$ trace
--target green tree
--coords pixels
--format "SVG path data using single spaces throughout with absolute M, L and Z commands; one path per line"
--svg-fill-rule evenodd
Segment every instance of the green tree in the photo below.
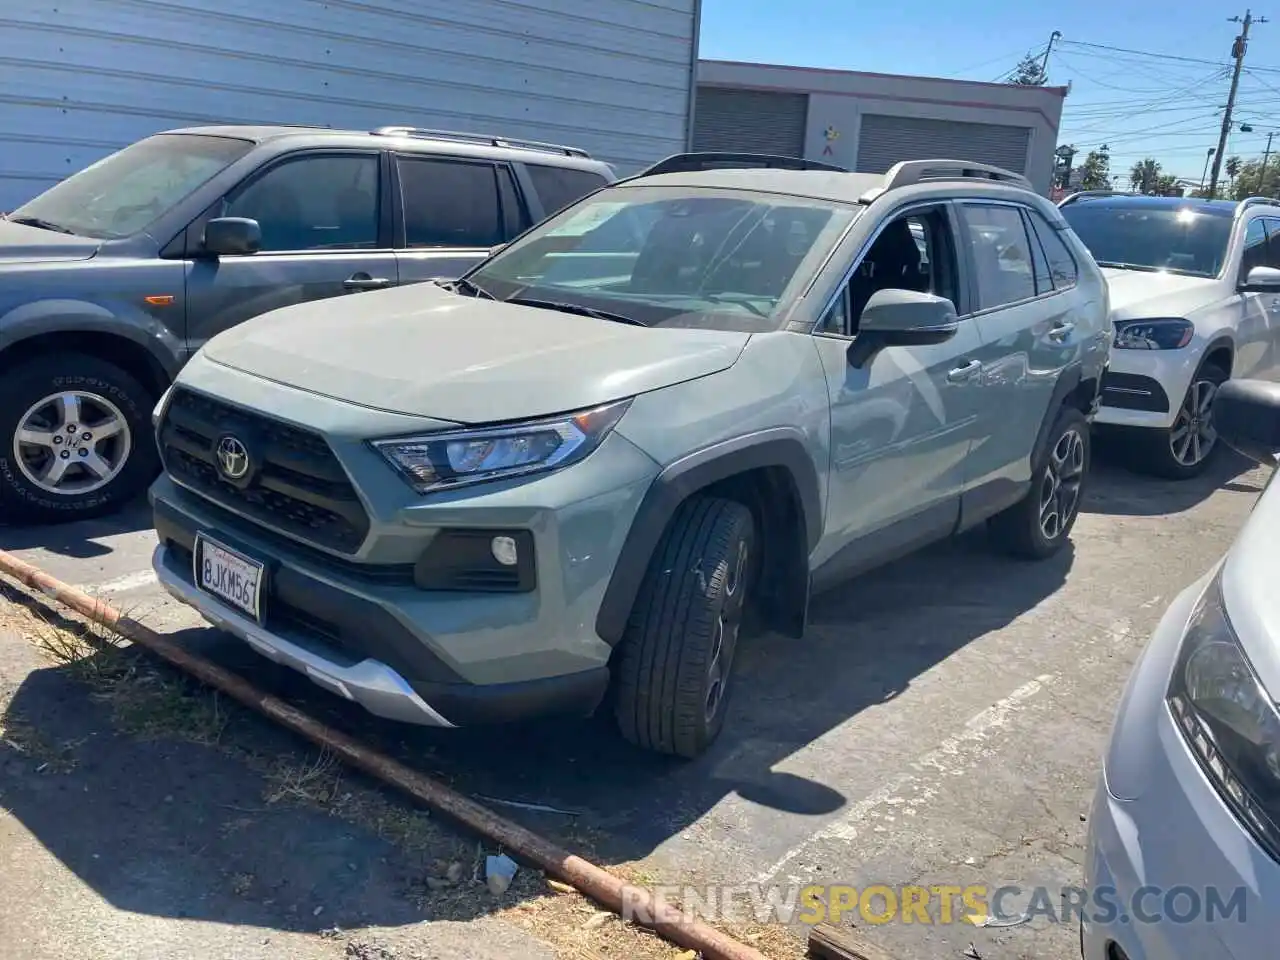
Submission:
M 1047 76 L 1042 66 L 1041 57 L 1028 53 L 1015 67 L 1009 82 L 1016 85 L 1029 85 L 1038 86 L 1047 84 Z
M 1227 159 L 1224 164 L 1225 171 L 1228 177 L 1233 181 L 1239 176 L 1242 166 L 1242 160 L 1237 156 L 1232 156 Z
M 1250 196 L 1264 196 L 1275 197 L 1280 196 L 1280 158 L 1271 158 L 1267 164 L 1264 173 L 1261 160 L 1251 160 L 1242 162 L 1240 169 L 1231 186 L 1231 195 L 1238 201 Z
M 1081 178 L 1080 185 L 1082 190 L 1107 190 L 1112 188 L 1111 182 L 1109 149 L 1107 145 L 1103 143 L 1098 149 L 1090 151 L 1081 165 Z
M 1129 180 L 1133 188 L 1141 194 L 1154 195 L 1157 191 L 1162 175 L 1162 168 L 1160 163 L 1153 158 L 1146 158 L 1136 163 L 1131 169 Z
M 1180 197 L 1184 195 L 1184 191 L 1178 184 L 1176 176 L 1169 174 L 1161 174 L 1156 180 L 1153 192 L 1159 196 L 1163 196 Z

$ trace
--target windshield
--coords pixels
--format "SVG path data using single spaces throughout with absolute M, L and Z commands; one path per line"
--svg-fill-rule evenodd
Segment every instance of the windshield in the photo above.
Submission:
M 23 221 L 50 229 L 101 239 L 120 238 L 136 234 L 224 168 L 247 153 L 254 145 L 249 141 L 222 137 L 168 134 L 147 138 L 108 156 L 63 181 L 7 215 L 10 221 Z
M 1223 270 L 1232 223 L 1231 211 L 1220 211 L 1201 208 L 1098 204 L 1086 200 L 1069 204 L 1061 209 L 1063 216 L 1100 265 L 1142 270 L 1164 271 L 1192 276 L 1215 277 Z
M 804 198 L 696 188 L 639 186 L 610 189 L 592 196 L 539 226 L 468 275 L 472 292 L 514 302 L 524 301 L 646 325 L 692 326 L 753 331 L 776 329 L 784 309 L 800 293 L 858 211 L 856 207 Z

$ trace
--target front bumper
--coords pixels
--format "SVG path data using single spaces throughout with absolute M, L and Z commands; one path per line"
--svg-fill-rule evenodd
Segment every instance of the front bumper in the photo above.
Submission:
M 1094 798 L 1086 847 L 1085 880 L 1091 901 L 1082 925 L 1083 960 L 1114 960 L 1113 943 L 1131 960 L 1203 960 L 1208 957 L 1244 960 L 1273 955 L 1280 936 L 1280 915 L 1272 909 L 1280 900 L 1280 866 L 1258 847 L 1218 795 L 1191 752 L 1164 703 L 1164 693 L 1179 646 L 1186 617 L 1204 585 L 1203 580 L 1184 593 L 1170 608 L 1135 670 L 1117 716 L 1110 753 Z M 1210 916 L 1210 900 L 1217 902 L 1216 916 Z
M 1113 348 L 1110 353 L 1108 369 L 1103 378 L 1101 406 L 1095 420 L 1098 424 L 1165 429 L 1171 426 L 1204 352 L 1204 344 L 1196 337 L 1186 348 L 1179 350 L 1126 350 Z

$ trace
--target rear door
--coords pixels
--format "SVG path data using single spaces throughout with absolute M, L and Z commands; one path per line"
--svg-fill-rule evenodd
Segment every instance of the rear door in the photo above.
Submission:
M 395 222 L 400 278 L 406 283 L 458 276 L 486 257 L 490 249 L 511 239 L 529 225 L 529 216 L 521 200 L 510 163 L 422 154 L 399 154 L 394 157 L 399 202 Z
M 383 162 L 380 151 L 322 151 L 289 154 L 260 168 L 204 214 L 187 232 L 188 250 L 202 243 L 204 222 L 215 216 L 244 217 L 258 221 L 262 232 L 261 251 L 249 256 L 189 259 L 187 269 L 187 348 L 193 352 L 212 336 L 264 312 L 289 305 L 394 285 L 398 279 L 385 194 Z

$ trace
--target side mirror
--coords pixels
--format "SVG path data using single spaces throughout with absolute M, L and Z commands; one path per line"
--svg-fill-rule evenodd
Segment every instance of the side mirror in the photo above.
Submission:
M 1280 292 L 1280 269 L 1264 266 L 1258 266 L 1251 269 L 1247 275 L 1241 289 L 1245 291 L 1270 292 Z
M 254 254 L 260 250 L 262 241 L 260 225 L 255 219 L 232 217 L 210 219 L 205 225 L 203 251 L 214 256 L 237 256 Z
M 958 328 L 957 312 L 952 301 L 930 294 L 902 289 L 884 289 L 873 294 L 864 308 L 858 323 L 858 332 L 848 354 L 850 365 L 861 367 L 880 349 L 891 346 L 929 345 L 943 343 L 954 336 Z
M 1219 436 L 1231 447 L 1248 458 L 1261 463 L 1274 464 L 1280 452 L 1280 383 L 1248 379 L 1228 380 L 1222 385 L 1213 400 L 1213 424 Z

